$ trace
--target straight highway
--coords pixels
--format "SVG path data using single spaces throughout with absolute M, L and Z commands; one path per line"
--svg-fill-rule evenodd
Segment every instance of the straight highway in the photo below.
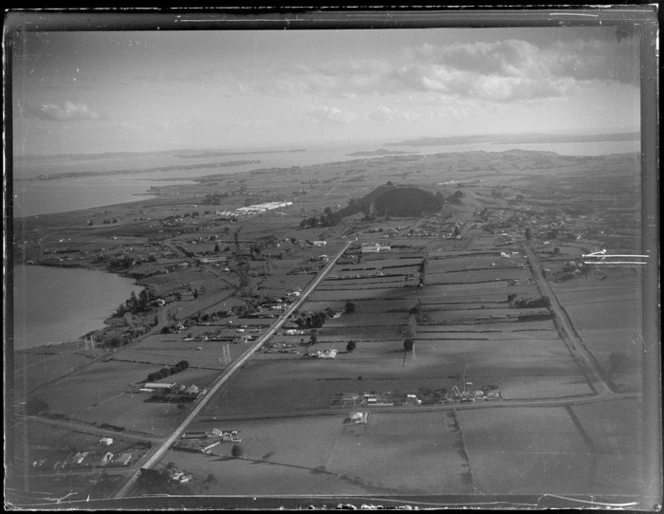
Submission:
M 243 366 L 263 344 L 272 337 L 315 289 L 328 274 L 336 262 L 350 246 L 350 240 L 329 262 L 322 272 L 305 289 L 300 296 L 254 344 L 238 359 L 219 375 L 183 421 L 160 446 L 156 447 L 149 452 L 141 468 L 149 469 L 160 461 L 171 447 L 181 436 L 189 425 L 200 413 L 219 390 L 223 384 L 227 382 L 235 372 Z M 125 497 L 135 484 L 140 474 L 139 468 L 122 486 L 114 497 L 119 498 Z

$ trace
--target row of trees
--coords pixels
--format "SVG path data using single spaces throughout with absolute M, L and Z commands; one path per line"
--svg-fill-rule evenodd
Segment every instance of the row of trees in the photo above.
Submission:
M 146 381 L 149 382 L 153 382 L 158 380 L 183 371 L 189 367 L 189 363 L 183 360 L 179 362 L 173 366 L 167 367 L 162 368 L 160 371 L 149 374 Z

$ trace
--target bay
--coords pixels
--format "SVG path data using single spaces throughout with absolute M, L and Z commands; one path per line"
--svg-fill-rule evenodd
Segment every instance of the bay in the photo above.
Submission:
M 235 158 L 261 160 L 260 164 L 247 164 L 218 168 L 202 168 L 153 173 L 144 171 L 152 166 L 172 165 L 185 161 L 187 165 L 197 162 L 219 161 L 219 157 L 201 153 L 199 159 L 195 156 L 185 159 L 179 158 L 175 150 L 170 154 L 112 157 L 91 160 L 36 162 L 29 161 L 15 164 L 14 178 L 33 178 L 39 174 L 60 173 L 64 171 L 108 171 L 131 168 L 133 164 L 140 173 L 129 175 L 106 175 L 38 181 L 17 180 L 13 182 L 14 218 L 113 205 L 150 198 L 151 187 L 185 183 L 200 177 L 218 173 L 227 174 L 276 167 L 304 166 L 357 159 L 352 153 L 359 150 L 376 150 L 388 141 L 360 142 L 347 142 L 310 146 L 305 151 L 246 154 Z M 420 154 L 478 151 L 499 152 L 515 149 L 538 151 L 550 151 L 565 155 L 593 156 L 617 153 L 640 152 L 640 140 L 620 141 L 586 141 L 582 142 L 522 143 L 475 142 L 464 144 L 450 144 L 421 147 L 399 146 L 398 151 Z
M 132 291 L 137 293 L 142 289 L 133 280 L 105 272 L 79 268 L 63 268 L 29 265 L 18 265 L 13 267 L 13 301 L 14 314 L 13 318 L 14 344 L 15 350 L 26 349 L 44 345 L 67 342 L 76 340 L 90 331 L 103 328 L 105 319 L 109 317 L 115 309 L 129 297 Z

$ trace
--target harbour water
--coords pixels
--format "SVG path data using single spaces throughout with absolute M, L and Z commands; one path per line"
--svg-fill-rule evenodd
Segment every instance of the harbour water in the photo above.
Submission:
M 132 291 L 139 292 L 141 288 L 135 284 L 133 280 L 105 272 L 78 268 L 62 268 L 28 265 L 18 265 L 13 267 L 14 349 L 19 350 L 50 344 L 73 341 L 93 330 L 103 328 L 103 323 L 117 307 L 129 297 Z

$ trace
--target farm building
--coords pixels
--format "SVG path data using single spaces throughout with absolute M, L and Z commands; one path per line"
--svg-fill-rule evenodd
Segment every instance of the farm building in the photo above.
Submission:
M 361 253 L 378 253 L 382 251 L 390 251 L 391 247 L 388 245 L 382 245 L 379 243 L 363 243 L 361 247 Z
M 181 436 L 183 440 L 184 439 L 206 438 L 209 437 L 207 433 L 203 431 L 198 431 L 196 432 L 189 432 L 185 433 Z
M 144 384 L 144 388 L 151 389 L 167 389 L 169 390 L 175 387 L 176 383 L 164 383 L 152 382 L 148 382 Z
M 99 441 L 98 443 L 103 446 L 109 446 L 113 444 L 113 439 L 109 437 L 102 437 Z
M 346 402 L 356 401 L 360 398 L 359 394 L 352 392 L 344 392 L 341 397 L 341 401 Z

